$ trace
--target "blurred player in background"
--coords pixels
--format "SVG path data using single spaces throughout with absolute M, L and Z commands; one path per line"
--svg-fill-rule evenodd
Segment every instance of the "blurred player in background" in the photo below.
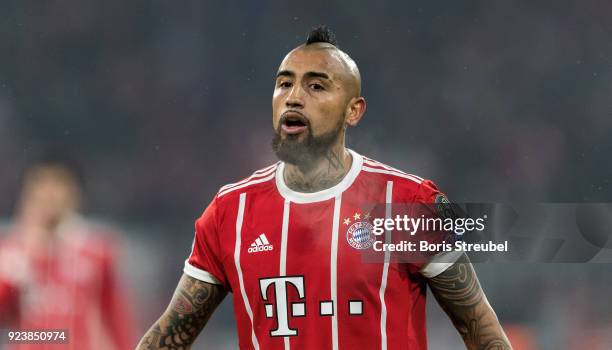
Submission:
M 14 349 L 128 349 L 134 346 L 134 326 L 130 309 L 119 282 L 116 263 L 118 243 L 109 230 L 92 224 L 79 215 L 82 186 L 80 174 L 70 161 L 53 155 L 43 157 L 28 167 L 25 173 L 22 193 L 18 204 L 16 217 L 0 244 L 0 327 L 15 330 L 50 329 L 68 329 L 68 345 L 18 345 Z
M 274 134 L 273 147 L 280 162 L 255 172 L 251 177 L 222 187 L 196 223 L 194 244 L 170 306 L 142 339 L 139 349 L 188 349 L 227 292 L 233 292 L 240 349 L 397 349 L 427 349 L 425 302 L 427 284 L 453 322 L 469 349 L 511 349 L 509 342 L 483 292 L 471 264 L 465 255 L 457 252 L 418 264 L 382 263 L 363 263 L 361 253 L 372 247 L 374 239 L 370 213 L 363 210 L 366 203 L 442 203 L 448 201 L 432 182 L 382 164 L 345 147 L 345 133 L 347 128 L 358 124 L 366 109 L 365 100 L 361 95 L 361 78 L 356 64 L 348 55 L 337 48 L 333 34 L 325 26 L 311 31 L 305 44 L 291 51 L 282 62 L 277 73 L 272 101 Z M 253 118 L 246 106 L 245 117 Z

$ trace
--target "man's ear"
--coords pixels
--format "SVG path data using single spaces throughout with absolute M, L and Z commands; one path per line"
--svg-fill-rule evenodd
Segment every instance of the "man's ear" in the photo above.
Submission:
M 346 116 L 345 121 L 347 125 L 353 127 L 357 125 L 363 116 L 366 110 L 366 102 L 364 97 L 353 97 L 347 107 Z

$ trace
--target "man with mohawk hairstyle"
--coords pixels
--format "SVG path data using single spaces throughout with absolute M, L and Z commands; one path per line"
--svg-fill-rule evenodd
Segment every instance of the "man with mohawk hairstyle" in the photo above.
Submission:
M 323 25 L 311 31 L 306 42 L 286 54 L 277 72 L 272 101 L 273 149 L 280 162 L 255 172 L 244 180 L 223 186 L 195 224 L 195 236 L 191 253 L 185 263 L 184 273 L 168 308 L 142 339 L 137 349 L 188 349 L 205 325 L 212 313 L 228 292 L 232 292 L 237 323 L 240 349 L 427 349 L 425 298 L 427 285 L 459 331 L 468 349 L 512 349 L 480 286 L 472 266 L 464 254 L 438 255 L 423 263 L 364 263 L 361 258 L 363 252 L 371 248 L 374 240 L 369 212 L 363 212 L 365 203 L 447 203 L 446 198 L 431 181 L 409 174 L 363 156 L 345 147 L 345 135 L 348 127 L 357 126 L 366 109 L 366 101 L 361 95 L 361 77 L 355 60 L 338 48 L 334 34 Z

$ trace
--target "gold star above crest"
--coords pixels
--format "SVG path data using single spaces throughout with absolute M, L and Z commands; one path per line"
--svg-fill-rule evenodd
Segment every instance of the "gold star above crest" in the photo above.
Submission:
M 348 218 L 344 220 L 344 224 L 348 226 L 350 223 L 351 222 L 349 218 Z
M 361 218 L 361 215 L 359 213 L 355 213 L 353 216 L 354 219 L 357 220 Z
M 365 214 L 364 219 L 368 220 L 370 217 L 370 213 L 369 212 Z

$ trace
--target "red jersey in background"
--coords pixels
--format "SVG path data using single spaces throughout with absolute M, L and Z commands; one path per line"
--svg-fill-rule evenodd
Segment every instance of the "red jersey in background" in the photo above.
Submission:
M 117 246 L 108 234 L 99 234 L 98 229 L 81 219 L 71 219 L 59 229 L 58 235 L 53 243 L 35 251 L 27 246 L 18 232 L 13 232 L 0 243 L 0 316 L 1 328 L 9 328 L 13 330 L 64 329 L 68 331 L 68 343 L 60 345 L 43 344 L 15 345 L 10 349 L 34 349 L 39 350 L 62 349 L 130 349 L 135 346 L 134 329 L 130 307 L 120 285 L 116 267 Z

